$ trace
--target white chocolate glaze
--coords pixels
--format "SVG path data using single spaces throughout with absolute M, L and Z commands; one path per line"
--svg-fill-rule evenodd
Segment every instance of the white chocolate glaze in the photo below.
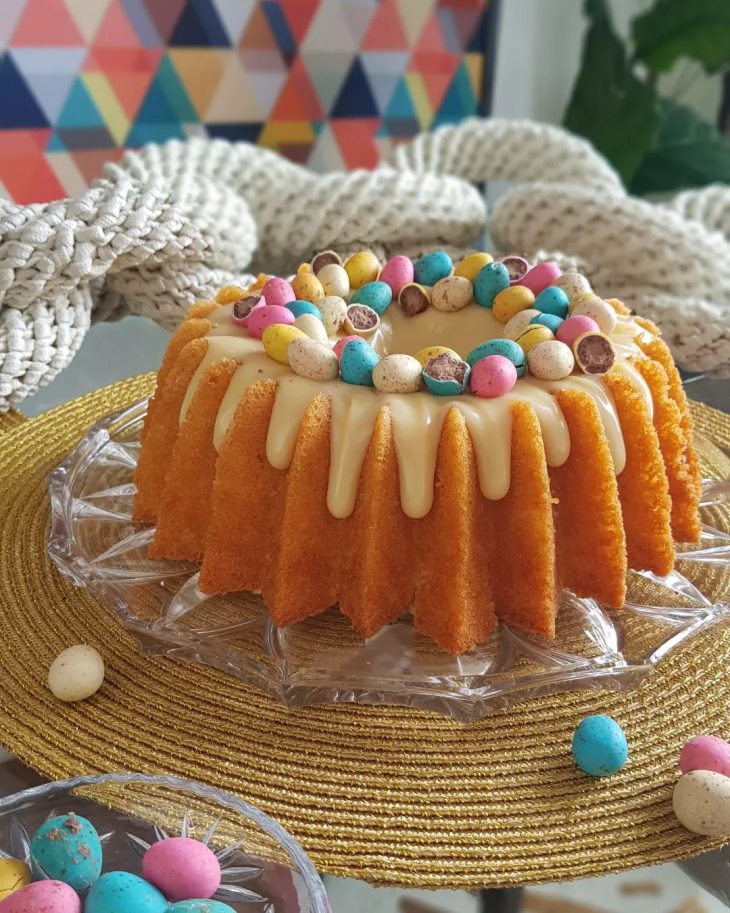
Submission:
M 617 475 L 624 469 L 626 454 L 622 432 L 611 393 L 598 378 L 575 374 L 559 381 L 544 381 L 528 376 L 520 379 L 510 393 L 492 400 L 468 395 L 442 398 L 426 392 L 397 395 L 335 381 L 318 382 L 294 375 L 291 370 L 267 357 L 260 341 L 247 336 L 230 319 L 232 305 L 219 307 L 207 317 L 213 325 L 206 335 L 208 349 L 189 386 L 181 409 L 180 422 L 184 419 L 198 385 L 210 366 L 223 358 L 233 358 L 240 363 L 223 398 L 216 419 L 213 444 L 218 451 L 246 390 L 259 379 L 277 380 L 277 392 L 267 435 L 266 456 L 272 466 L 285 470 L 291 463 L 301 422 L 308 406 L 319 395 L 329 395 L 332 409 L 330 467 L 327 503 L 331 513 L 338 518 L 348 517 L 354 509 L 362 467 L 378 413 L 384 406 L 390 410 L 399 475 L 401 507 L 409 517 L 424 517 L 431 509 L 438 447 L 443 422 L 452 406 L 462 412 L 473 444 L 480 488 L 486 498 L 496 500 L 506 496 L 510 485 L 512 420 L 511 405 L 515 402 L 529 402 L 539 420 L 548 466 L 560 466 L 570 457 L 569 431 L 554 393 L 568 389 L 580 390 L 590 396 L 598 408 Z M 503 328 L 488 311 L 475 305 L 453 315 L 431 309 L 414 318 L 407 318 L 394 305 L 374 343 L 381 355 L 397 350 L 411 354 L 431 343 L 446 344 L 465 356 L 478 342 L 499 336 Z M 614 370 L 630 378 L 642 393 L 651 413 L 654 409 L 650 392 L 643 378 L 628 359 L 643 356 L 637 343 L 644 331 L 627 318 L 620 318 L 616 336 L 618 359 Z M 453 329 L 463 320 L 464 328 Z

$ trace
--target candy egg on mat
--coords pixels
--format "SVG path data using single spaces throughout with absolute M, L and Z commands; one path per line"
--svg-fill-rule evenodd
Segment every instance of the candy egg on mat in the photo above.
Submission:
M 676 816 L 683 826 L 694 833 L 714 837 L 730 835 L 730 778 L 715 771 L 705 770 L 694 770 L 682 775 L 674 787 L 673 796 L 673 808 Z
M 479 271 L 485 266 L 494 261 L 493 258 L 489 253 L 483 252 L 475 252 L 465 257 L 456 267 L 454 271 L 455 276 L 466 278 L 473 284 Z
M 405 354 L 393 354 L 385 357 L 377 364 L 373 371 L 373 383 L 376 389 L 382 392 L 393 393 L 410 393 L 418 391 L 422 385 L 422 366 L 416 358 Z
M 430 304 L 431 293 L 431 289 L 416 283 L 411 282 L 404 285 L 401 289 L 398 295 L 398 304 L 407 316 L 414 316 L 427 310 Z
M 338 356 L 329 345 L 327 341 L 321 341 L 310 338 L 306 339 L 295 339 L 289 344 L 288 353 L 289 363 L 294 373 L 300 376 L 319 381 L 327 381 L 336 379 L 339 373 L 339 363 Z
M 429 390 L 436 395 L 457 395 L 463 393 L 468 383 L 471 369 L 468 364 L 457 355 L 446 352 L 430 358 L 422 371 L 422 377 Z
M 237 913 L 232 907 L 222 902 L 208 899 L 191 899 L 174 903 L 168 908 L 167 913 Z
M 373 281 L 362 286 L 353 293 L 350 300 L 351 304 L 361 304 L 372 309 L 379 315 L 383 314 L 390 304 L 393 296 L 391 288 L 387 283 L 380 281 Z
M 414 262 L 414 278 L 417 283 L 429 286 L 433 286 L 441 279 L 452 274 L 453 267 L 453 263 L 449 254 L 442 250 L 437 250 L 425 254 Z
M 292 289 L 297 299 L 311 302 L 315 302 L 325 297 L 325 293 L 322 284 L 317 276 L 312 273 L 307 263 L 307 269 L 301 269 L 291 282 Z
M 246 294 L 234 301 L 231 314 L 231 318 L 234 323 L 245 327 L 250 314 L 255 307 L 263 307 L 266 303 L 265 298 L 260 293 L 256 292 L 251 294 Z
M 177 901 L 198 898 L 211 898 L 221 884 L 221 869 L 217 857 L 203 842 L 186 837 L 172 837 L 153 843 L 145 853 L 142 862 L 142 877 L 159 889 L 170 901 Z
M 363 337 L 353 334 L 339 338 L 337 342 L 333 346 L 332 350 L 338 359 L 339 360 L 344 349 L 348 342 L 361 339 Z
M 684 774 L 694 770 L 708 770 L 730 777 L 730 744 L 724 740 L 715 736 L 709 735 L 695 737 L 687 741 L 681 751 L 679 761 L 680 770 Z
M 561 289 L 555 286 L 548 286 L 537 295 L 534 301 L 534 307 L 542 313 L 552 314 L 564 319 L 568 314 L 569 300 L 567 294 Z
M 337 263 L 331 263 L 326 265 L 317 273 L 317 277 L 321 284 L 324 292 L 324 296 L 336 295 L 343 298 L 350 294 L 350 284 L 348 275 L 345 269 Z
M 352 304 L 346 309 L 345 329 L 350 333 L 357 334 L 363 336 L 370 335 L 376 330 L 380 323 L 380 318 L 377 312 L 372 308 L 364 304 Z
M 587 293 L 592 291 L 590 283 L 586 277 L 576 271 L 567 271 L 553 280 L 552 285 L 562 289 L 567 295 L 569 299 L 583 293 Z
M 485 265 L 478 273 L 473 286 L 474 300 L 482 307 L 492 308 L 495 297 L 510 286 L 510 278 L 507 268 L 502 262 L 496 261 Z
M 529 321 L 532 324 L 546 326 L 555 334 L 564 321 L 563 318 L 551 313 L 540 313 Z
M 373 386 L 373 371 L 381 359 L 366 341 L 361 338 L 348 343 L 343 350 L 340 359 L 340 370 L 342 378 L 346 383 L 362 386 Z
M 492 355 L 499 355 L 508 359 L 514 364 L 518 378 L 524 374 L 526 361 L 524 351 L 515 341 L 507 339 L 492 339 L 477 346 L 468 354 L 467 359 L 468 364 L 473 367 L 478 361 Z
M 616 356 L 615 350 L 610 339 L 602 333 L 588 332 L 576 338 L 572 346 L 575 362 L 584 373 L 594 375 L 606 374 L 614 365 Z
M 20 860 L 8 857 L 4 857 L 0 859 L 0 901 L 1 901 L 31 882 L 32 875 L 31 871 L 26 863 Z
M 324 298 L 317 302 L 317 306 L 322 316 L 326 332 L 330 336 L 334 336 L 341 328 L 345 322 L 347 310 L 347 305 L 342 297 L 333 295 Z
M 370 251 L 361 251 L 354 254 L 345 261 L 344 266 L 348 276 L 351 289 L 356 289 L 369 282 L 377 280 L 380 272 L 380 264 L 376 256 Z
M 554 338 L 552 331 L 547 327 L 539 325 L 529 324 L 517 337 L 516 342 L 527 356 L 531 348 L 540 343 L 550 340 Z
M 294 315 L 295 319 L 306 314 L 317 317 L 322 322 L 322 316 L 320 310 L 312 302 L 301 300 L 296 300 L 288 303 L 286 306 Z
M 525 273 L 519 283 L 528 287 L 537 296 L 542 291 L 549 286 L 561 275 L 561 271 L 556 263 L 549 261 L 545 261 L 534 266 Z
M 502 332 L 505 338 L 515 340 L 532 321 L 535 317 L 540 316 L 540 312 L 532 308 L 516 313 L 505 325 Z
M 380 275 L 380 281 L 387 283 L 390 286 L 393 296 L 397 298 L 402 288 L 407 285 L 413 282 L 414 276 L 414 267 L 410 258 L 402 255 L 397 255 L 390 258 L 384 266 Z
M 294 314 L 287 306 L 281 305 L 267 305 L 261 308 L 256 308 L 250 313 L 247 324 L 247 329 L 250 335 L 256 338 L 261 339 L 266 328 L 272 325 L 281 325 L 294 324 L 296 318 Z
M 431 289 L 431 303 L 434 308 L 443 312 L 454 312 L 462 309 L 468 305 L 472 299 L 473 288 L 471 282 L 467 278 L 456 276 L 448 276 L 439 280 Z
M 530 373 L 537 378 L 547 380 L 560 380 L 570 375 L 573 370 L 575 362 L 571 348 L 563 343 L 556 340 L 550 340 L 538 344 L 531 348 L 527 356 L 527 360 Z
M 535 308 L 535 296 L 529 289 L 524 286 L 517 284 L 504 289 L 495 296 L 492 306 L 492 311 L 495 318 L 502 323 L 506 323 L 521 311 Z
M 340 255 L 334 251 L 330 249 L 316 253 L 311 261 L 311 268 L 313 273 L 318 276 L 322 269 L 329 265 L 335 265 L 342 266 L 342 261 Z
M 601 331 L 606 334 L 612 333 L 616 326 L 617 322 L 617 315 L 613 307 L 606 302 L 598 298 L 595 298 L 579 305 L 572 310 L 573 315 L 581 315 L 590 317 L 597 323 Z
M 74 702 L 86 699 L 95 693 L 102 685 L 105 672 L 103 659 L 96 649 L 88 645 L 79 644 L 68 647 L 55 658 L 48 672 L 48 686 L 54 696 L 66 702 Z
M 511 285 L 520 283 L 523 277 L 529 271 L 529 263 L 524 257 L 515 254 L 511 254 L 499 258 L 508 270 L 509 277 Z
M 294 327 L 300 330 L 312 339 L 316 339 L 322 342 L 327 342 L 328 338 L 323 322 L 320 318 L 308 313 L 305 313 L 295 319 Z
M 83 913 L 146 913 L 167 913 L 169 902 L 157 888 L 145 880 L 131 873 L 120 871 L 113 871 L 104 874 L 97 880 L 88 893 Z
M 1 913 L 81 913 L 82 907 L 79 895 L 67 884 L 54 880 L 43 880 L 26 885 L 13 893 L 0 902 Z M 159 908 L 161 913 L 164 908 Z
M 70 813 L 48 819 L 32 835 L 30 843 L 30 854 L 34 865 L 39 867 L 49 878 L 64 882 L 78 891 L 85 891 L 99 878 L 102 864 L 102 849 L 98 833 L 92 824 L 86 818 Z
M 443 354 L 447 354 L 452 356 L 457 359 L 461 359 L 456 351 L 447 347 L 438 345 L 432 345 L 424 348 L 418 351 L 415 356 L 416 360 L 418 360 L 422 367 L 425 367 L 429 360 Z
M 261 292 L 269 306 L 283 306 L 297 298 L 290 283 L 284 279 L 277 277 L 272 277 L 266 281 L 261 290 Z
M 282 364 L 289 365 L 288 349 L 291 342 L 296 339 L 304 339 L 308 338 L 307 334 L 295 326 L 283 324 L 273 324 L 266 327 L 262 336 L 263 347 L 267 355 L 274 360 Z
M 477 396 L 487 398 L 494 398 L 504 395 L 513 388 L 517 380 L 517 371 L 512 361 L 501 355 L 490 355 L 475 363 L 471 371 L 469 386 L 472 393 Z
M 555 334 L 557 339 L 566 344 L 572 346 L 575 340 L 581 335 L 588 332 L 599 332 L 600 329 L 597 323 L 590 317 L 583 315 L 573 315 L 564 320 Z
M 583 772 L 595 777 L 609 776 L 619 771 L 625 764 L 628 758 L 628 744 L 624 733 L 618 722 L 610 716 L 600 714 L 589 716 L 583 719 L 575 730 L 572 741 L 572 752 L 576 764 Z

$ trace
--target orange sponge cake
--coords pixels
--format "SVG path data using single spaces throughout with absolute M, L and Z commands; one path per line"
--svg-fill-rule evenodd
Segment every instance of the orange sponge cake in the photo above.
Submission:
M 624 604 L 627 567 L 667 574 L 674 563 L 674 542 L 698 539 L 699 471 L 688 408 L 675 366 L 655 327 L 630 315 L 619 301 L 599 299 L 584 276 L 544 263 L 530 266 L 516 256 L 497 261 L 482 252 L 454 265 L 444 251 L 435 251 L 414 262 L 398 256 L 382 266 L 366 251 L 343 263 L 330 250 L 302 265 L 293 280 L 263 276 L 249 289 L 226 287 L 213 302 L 196 304 L 170 342 L 148 410 L 136 476 L 135 518 L 157 524 L 151 557 L 198 560 L 203 592 L 260 591 L 276 624 L 286 626 L 337 605 L 365 637 L 410 612 L 418 629 L 452 654 L 464 652 L 488 638 L 498 620 L 550 638 L 554 635 L 558 593 L 562 587 L 615 608 Z

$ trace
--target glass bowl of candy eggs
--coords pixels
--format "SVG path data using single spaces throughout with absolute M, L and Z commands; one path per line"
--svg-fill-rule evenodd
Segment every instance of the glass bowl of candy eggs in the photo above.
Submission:
M 0 913 L 235 913 L 330 913 L 323 884 L 304 850 L 279 824 L 255 807 L 210 786 L 172 777 L 122 773 L 84 776 L 38 786 L 0 800 Z

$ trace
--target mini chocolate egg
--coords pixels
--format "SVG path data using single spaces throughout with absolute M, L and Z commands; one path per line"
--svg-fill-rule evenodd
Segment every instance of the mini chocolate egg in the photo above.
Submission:
M 158 889 L 140 877 L 124 871 L 112 871 L 104 874 L 97 880 L 88 893 L 83 913 L 146 913 L 167 913 L 169 902 Z
M 377 312 L 368 306 L 363 304 L 352 304 L 347 307 L 346 317 L 344 327 L 348 333 L 356 334 L 362 336 L 367 336 L 373 333 L 377 329 L 380 324 L 380 318 Z
M 414 274 L 414 268 L 411 259 L 402 255 L 397 255 L 390 258 L 384 266 L 380 275 L 380 281 L 385 282 L 390 286 L 393 296 L 397 298 L 402 288 L 407 285 L 413 282 Z
M 583 772 L 595 777 L 609 776 L 620 770 L 626 763 L 628 756 L 628 745 L 623 730 L 616 720 L 606 715 L 592 715 L 583 719 L 575 730 L 572 741 L 572 752 L 576 764 Z
M 0 902 L 1 913 L 82 913 L 81 901 L 78 894 L 69 886 L 61 882 L 53 880 L 42 880 L 27 885 L 16 891 Z
M 510 284 L 520 284 L 523 277 L 528 271 L 530 267 L 529 262 L 522 256 L 515 254 L 510 254 L 499 258 L 500 262 L 504 264 L 508 271 L 510 280 Z
M 581 335 L 588 332 L 600 332 L 599 326 L 593 319 L 583 315 L 571 315 L 560 326 L 556 332 L 556 338 L 560 341 L 572 347 L 574 341 Z
M 214 853 L 203 842 L 187 837 L 172 837 L 153 843 L 145 853 L 142 862 L 142 877 L 156 887 L 171 901 L 181 901 L 196 898 L 210 898 L 215 894 L 221 883 L 221 870 L 219 862 Z
M 377 281 L 380 271 L 380 264 L 375 254 L 370 251 L 361 251 L 354 254 L 345 261 L 344 266 L 349 278 L 350 288 L 354 290 L 369 282 Z
M 455 276 L 466 278 L 473 284 L 480 270 L 493 261 L 493 257 L 487 252 L 475 252 L 466 256 L 456 267 L 454 271 Z
M 614 366 L 616 355 L 615 350 L 610 339 L 602 333 L 588 332 L 577 337 L 573 344 L 572 348 L 576 364 L 584 373 L 592 375 L 601 375 L 607 373 Z
M 529 322 L 535 325 L 540 325 L 548 327 L 555 335 L 564 321 L 563 318 L 551 313 L 540 313 Z
M 93 695 L 102 685 L 105 673 L 103 658 L 96 649 L 88 645 L 73 645 L 62 651 L 54 660 L 49 670 L 47 680 L 48 686 L 55 697 L 66 702 L 74 702 L 83 700 Z
M 680 770 L 684 774 L 694 770 L 709 770 L 730 777 L 730 744 L 724 740 L 715 736 L 709 735 L 695 737 L 687 741 L 681 751 L 679 761 Z
M 541 313 L 532 308 L 519 312 L 506 323 L 502 331 L 504 338 L 515 340 L 520 334 L 531 322 L 534 317 L 538 316 Z
M 449 254 L 442 250 L 437 250 L 425 254 L 414 262 L 414 279 L 417 283 L 428 286 L 433 286 L 441 279 L 452 274 L 453 267 L 453 263 Z
M 408 283 L 401 288 L 398 297 L 398 303 L 401 309 L 407 316 L 412 317 L 427 310 L 430 304 L 431 290 L 429 287 L 423 286 L 416 283 Z
M 534 300 L 534 308 L 538 310 L 542 313 L 552 314 L 564 319 L 568 314 L 568 308 L 569 302 L 567 294 L 561 289 L 555 286 L 549 286 L 540 292 Z
M 431 304 L 437 310 L 444 312 L 453 312 L 461 310 L 471 302 L 473 290 L 472 283 L 464 277 L 454 276 L 449 276 L 439 280 L 431 289 Z
M 418 351 L 414 357 L 418 360 L 422 367 L 425 367 L 429 360 L 443 354 L 447 354 L 459 359 L 460 357 L 456 351 L 448 347 L 437 345 L 433 345 L 424 348 Z
M 478 345 L 467 355 L 467 363 L 472 367 L 479 361 L 491 355 L 499 355 L 508 359 L 515 365 L 517 377 L 524 376 L 526 360 L 523 350 L 515 341 L 504 338 L 489 340 Z
M 507 394 L 514 386 L 517 379 L 517 373 L 514 365 L 511 360 L 500 355 L 490 355 L 475 363 L 471 371 L 470 382 L 470 390 L 474 395 L 484 398 L 494 398 Z
M 277 277 L 272 277 L 266 281 L 260 290 L 269 306 L 284 306 L 298 297 L 295 293 L 290 283 L 284 279 Z
M 337 295 L 342 298 L 346 298 L 350 292 L 350 284 L 348 275 L 345 269 L 341 265 L 332 263 L 325 266 L 318 272 L 317 277 L 322 286 L 325 296 Z
M 305 314 L 311 315 L 323 322 L 322 316 L 318 307 L 310 302 L 302 300 L 297 300 L 290 302 L 285 306 L 294 314 L 295 319 Z
M 393 297 L 391 289 L 387 283 L 380 281 L 374 281 L 369 283 L 364 284 L 353 293 L 350 300 L 350 305 L 360 304 L 372 309 L 381 316 L 390 305 Z
M 730 778 L 714 771 L 704 770 L 693 770 L 681 776 L 673 790 L 673 807 L 675 815 L 684 827 L 694 833 L 714 837 L 723 837 L 730 834 Z
M 326 343 L 328 338 L 322 319 L 309 313 L 305 313 L 295 319 L 294 326 L 309 337 Z
M 503 263 L 496 261 L 483 267 L 478 273 L 473 286 L 474 300 L 482 307 L 491 308 L 498 293 L 510 287 L 510 280 L 507 268 Z
M 246 295 L 246 291 L 238 285 L 228 285 L 221 288 L 216 294 L 215 299 L 216 303 L 223 305 L 235 302 Z
M 311 261 L 311 268 L 313 273 L 319 277 L 319 274 L 323 268 L 329 265 L 333 265 L 342 266 L 342 261 L 340 255 L 336 252 L 332 250 L 326 250 L 315 254 Z
M 379 356 L 365 340 L 360 339 L 349 342 L 344 348 L 340 360 L 340 368 L 342 379 L 347 383 L 362 386 L 373 386 L 373 372 L 380 360 Z
M 265 328 L 262 335 L 263 346 L 267 355 L 274 360 L 282 364 L 289 365 L 288 348 L 291 342 L 295 339 L 309 338 L 305 332 L 293 325 L 283 324 L 272 324 Z
M 492 306 L 492 312 L 496 320 L 506 324 L 510 319 L 523 310 L 534 309 L 535 297 L 531 291 L 523 285 L 515 284 L 502 290 L 495 296 Z
M 231 906 L 219 901 L 203 899 L 191 899 L 174 903 L 168 908 L 167 913 L 237 913 Z
M 361 339 L 360 335 L 348 335 L 338 339 L 332 349 L 338 360 L 340 359 L 343 351 L 348 342 Z
M 308 270 L 300 270 L 291 282 L 291 287 L 297 299 L 307 301 L 313 303 L 318 301 L 325 297 L 323 286 L 318 277 L 313 273 Z
M 600 299 L 596 299 L 579 305 L 572 312 L 572 316 L 587 316 L 594 320 L 599 326 L 600 330 L 607 335 L 613 332 L 617 323 L 617 315 L 614 309 L 606 302 Z
M 445 352 L 429 359 L 422 371 L 422 378 L 430 392 L 440 396 L 457 395 L 463 393 L 468 383 L 471 370 L 468 364 L 458 356 Z
M 571 298 L 569 304 L 569 310 L 572 315 L 576 308 L 583 304 L 601 299 L 599 297 L 593 290 L 589 292 L 585 292 L 579 293 Z
M 389 393 L 405 394 L 418 391 L 422 385 L 422 366 L 416 358 L 405 354 L 393 354 L 385 357 L 377 364 L 373 372 L 373 384 L 378 391 Z
M 271 325 L 294 324 L 296 318 L 291 310 L 286 306 L 266 304 L 266 306 L 253 309 L 249 315 L 246 328 L 251 336 L 258 339 L 261 339 L 266 328 Z
M 525 273 L 521 280 L 521 284 L 527 286 L 537 296 L 544 289 L 552 285 L 553 281 L 561 275 L 561 271 L 556 263 L 549 261 L 545 261 L 534 266 Z
M 250 315 L 254 308 L 258 307 L 262 307 L 266 305 L 266 301 L 263 295 L 259 292 L 255 292 L 250 294 L 247 293 L 233 303 L 231 314 L 231 318 L 234 324 L 246 327 Z
M 31 871 L 27 864 L 20 860 L 6 857 L 0 858 L 0 901 L 6 898 L 30 883 L 32 876 Z M 419 378 L 420 376 L 420 365 L 419 367 Z
M 567 271 L 556 278 L 552 283 L 553 286 L 560 288 L 565 292 L 569 299 L 571 299 L 578 295 L 592 291 L 590 283 L 585 276 L 575 271 Z
M 322 316 L 326 332 L 330 336 L 334 336 L 343 327 L 346 317 L 347 309 L 347 305 L 343 298 L 339 296 L 328 296 L 317 302 L 317 306 Z
M 48 878 L 63 882 L 77 891 L 84 892 L 96 881 L 100 874 L 102 862 L 102 848 L 97 831 L 87 819 L 71 812 L 49 819 L 40 826 L 31 837 L 30 852 L 33 864 L 41 869 Z
M 299 376 L 318 381 L 328 381 L 336 379 L 339 373 L 339 362 L 338 357 L 328 343 L 310 338 L 306 339 L 295 339 L 289 344 L 288 353 L 289 363 L 293 372 Z
M 515 341 L 523 350 L 527 356 L 531 348 L 536 345 L 554 338 L 552 331 L 547 327 L 533 324 L 529 324 L 519 335 Z
M 528 353 L 527 360 L 530 373 L 537 378 L 545 380 L 560 380 L 570 375 L 573 370 L 575 362 L 571 348 L 563 343 L 556 340 L 548 340 L 532 347 Z

